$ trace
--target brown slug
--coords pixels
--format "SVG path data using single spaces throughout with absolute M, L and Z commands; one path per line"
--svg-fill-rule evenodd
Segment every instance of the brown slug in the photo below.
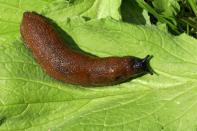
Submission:
M 58 80 L 65 81 L 63 82 L 74 84 L 78 84 L 84 86 L 95 86 L 114 85 L 147 73 L 152 73 L 149 68 L 148 63 L 150 56 L 148 55 L 143 59 L 138 58 L 131 56 L 117 57 L 113 57 L 115 56 L 109 57 L 101 58 L 85 54 L 75 50 L 68 46 L 50 22 L 48 22 L 46 18 L 34 12 L 24 12 L 22 22 L 20 28 L 21 35 L 23 40 L 27 46 L 31 51 L 36 60 L 41 66 L 47 74 Z

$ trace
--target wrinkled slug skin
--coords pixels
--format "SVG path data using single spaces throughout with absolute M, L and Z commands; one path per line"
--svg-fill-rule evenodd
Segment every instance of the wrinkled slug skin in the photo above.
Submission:
M 62 39 L 58 33 L 54 28 L 47 20 L 47 19 L 40 15 L 34 12 L 25 12 L 23 15 L 22 24 L 21 22 L 20 30 L 22 38 L 26 45 L 31 51 L 36 60 L 41 66 L 47 74 L 58 80 L 65 81 L 63 82 L 74 84 L 78 84 L 84 86 L 100 86 L 117 84 L 124 81 L 134 77 L 139 74 L 143 74 L 145 71 L 145 67 L 138 68 L 134 68 L 136 63 L 142 61 L 142 59 L 135 58 L 130 56 L 120 57 L 110 57 L 102 58 L 90 56 L 81 53 L 69 47 L 67 43 Z

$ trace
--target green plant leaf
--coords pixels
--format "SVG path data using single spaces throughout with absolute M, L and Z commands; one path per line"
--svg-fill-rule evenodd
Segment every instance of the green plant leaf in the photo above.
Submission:
M 17 37 L 19 33 L 19 25 L 22 18 L 22 15 L 24 11 L 32 11 L 37 10 L 35 11 L 40 12 L 44 7 L 42 6 L 46 6 L 49 4 L 49 0 L 37 0 L 32 1 L 18 0 L 11 0 L 13 1 L 5 0 L 0 0 L 0 28 L 1 26 L 0 33 L 0 43 L 8 42 L 6 43 L 8 43 L 17 38 Z M 50 0 L 51 1 L 53 0 Z
M 179 34 L 180 34 L 180 33 L 177 27 L 176 28 L 177 21 L 176 23 L 175 17 L 171 17 L 163 15 L 157 12 L 156 9 L 155 9 L 152 7 L 147 3 L 143 0 L 136 0 L 141 8 L 145 9 L 146 10 L 150 13 L 160 22 L 168 25 L 174 33 Z
M 153 5 L 158 13 L 163 15 L 168 18 L 168 17 L 172 17 L 178 15 L 176 14 L 180 11 L 180 7 L 178 1 L 180 0 L 155 0 L 151 3 L 153 3 Z
M 148 15 L 148 12 L 140 7 L 138 5 L 136 1 L 137 0 L 122 0 L 121 10 L 122 20 L 125 22 L 137 24 L 143 24 L 141 25 L 149 24 L 150 26 L 151 22 L 150 24 L 150 19 Z
M 197 1 L 193 0 L 188 0 L 188 2 L 190 5 L 192 9 L 196 16 L 197 18 Z
M 59 15 L 45 12 L 46 5 L 44 3 L 39 9 L 35 9 L 31 6 L 33 10 L 42 12 L 51 18 L 57 17 L 54 19 L 65 32 L 72 37 L 74 42 L 70 44 L 76 44 L 83 50 L 101 57 L 115 55 L 121 56 L 126 55 L 132 55 L 142 57 L 149 54 L 154 56 L 150 62 L 151 66 L 157 74 L 144 76 L 122 84 L 114 86 L 95 88 L 86 88 L 79 86 L 67 84 L 57 81 L 45 74 L 36 62 L 29 51 L 21 40 L 19 30 L 13 36 L 6 32 L 4 36 L 0 35 L 0 127 L 0 131 L 4 131 L 29 130 L 27 131 L 65 130 L 88 131 L 93 130 L 98 131 L 102 130 L 111 131 L 129 130 L 138 131 L 143 131 L 147 130 L 156 131 L 160 130 L 167 131 L 172 131 L 176 130 L 185 131 L 191 131 L 196 130 L 197 120 L 196 112 L 197 108 L 196 99 L 197 101 L 197 79 L 197 51 L 197 40 L 185 34 L 178 36 L 174 36 L 153 26 L 134 25 L 115 20 L 111 18 L 99 19 L 94 19 L 87 21 L 80 17 L 68 18 L 64 20 L 59 19 L 67 17 L 67 13 Z M 14 27 L 4 25 L 4 29 L 8 30 L 15 27 L 19 28 L 20 18 L 16 19 L 9 18 L 9 12 L 6 17 L 8 21 L 17 22 Z M 17 16 L 22 16 L 23 10 Z M 0 5 L 6 9 L 7 6 Z
M 119 9 L 121 4 L 121 0 L 56 0 L 47 7 L 43 12 L 43 13 L 56 20 L 61 21 L 65 21 L 68 17 L 83 16 L 87 17 L 88 19 L 93 18 L 98 18 L 98 19 L 107 17 L 111 17 L 118 20 L 121 19 L 120 12 L 119 14 Z

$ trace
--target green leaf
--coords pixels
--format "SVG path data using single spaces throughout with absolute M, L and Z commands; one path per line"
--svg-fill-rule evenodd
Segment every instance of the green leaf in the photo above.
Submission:
M 56 0 L 56 1 L 49 5 L 49 7 L 44 10 L 43 13 L 54 19 L 58 21 L 65 21 L 68 17 L 83 16 L 87 17 L 88 19 L 93 18 L 98 18 L 98 19 L 107 17 L 111 17 L 118 20 L 121 19 L 120 13 L 119 12 L 119 8 L 121 4 L 121 0 Z
M 192 9 L 196 16 L 197 18 L 197 1 L 193 0 L 188 0 L 188 2 L 190 5 Z
M 180 7 L 178 1 L 180 0 L 155 0 L 151 3 L 153 3 L 153 5 L 159 14 L 161 14 L 165 16 L 166 17 L 171 17 L 176 16 L 179 11 L 180 11 Z
M 142 8 L 146 10 L 150 13 L 160 22 L 168 25 L 174 32 L 174 33 L 179 34 L 180 34 L 180 33 L 177 27 L 176 26 L 177 23 L 176 22 L 175 17 L 166 17 L 166 16 L 159 13 L 153 8 L 143 0 L 136 0 L 141 8 Z
M 48 4 L 47 0 L 36 0 L 32 1 L 18 0 L 11 0 L 13 1 L 5 0 L 0 0 L 0 28 L 1 26 L 0 33 L 0 43 L 8 42 L 9 43 L 8 41 L 12 41 L 12 40 L 16 39 L 19 33 L 19 25 L 22 18 L 22 16 L 23 12 L 29 10 L 27 11 L 32 11 L 37 10 L 35 11 L 40 12 L 42 9 L 42 7 L 47 5 Z
M 136 1 L 137 0 L 122 0 L 121 10 L 122 20 L 125 22 L 139 24 L 146 25 L 144 24 L 149 24 L 149 25 L 151 24 L 150 21 L 148 14 L 148 12 L 140 7 L 138 5 Z
M 72 37 L 73 41 L 71 44 L 76 44 L 83 50 L 101 57 L 115 55 L 121 56 L 128 55 L 143 57 L 148 54 L 154 55 L 150 62 L 151 66 L 156 72 L 153 76 L 148 75 L 114 86 L 95 88 L 86 88 L 79 86 L 67 84 L 57 81 L 47 75 L 36 62 L 31 54 L 20 39 L 19 30 L 13 36 L 6 32 L 4 36 L 0 35 L 0 72 L 0 131 L 6 131 L 10 130 L 14 131 L 19 130 L 38 131 L 55 130 L 98 131 L 102 130 L 111 131 L 129 130 L 136 131 L 143 131 L 147 130 L 156 131 L 160 130 L 167 131 L 172 131 L 176 130 L 185 131 L 191 131 L 196 130 L 197 120 L 196 112 L 197 108 L 197 86 L 197 71 L 197 44 L 197 40 L 185 34 L 178 36 L 174 36 L 153 26 L 134 25 L 115 20 L 111 18 L 99 19 L 92 19 L 86 22 L 83 18 L 75 16 L 75 12 L 73 12 L 73 18 L 67 19 L 67 14 L 45 13 L 46 5 L 44 4 L 35 10 L 31 5 L 31 9 L 40 12 L 52 18 L 56 17 L 58 20 L 54 19 L 65 32 Z M 10 21 L 4 24 L 4 28 L 0 30 L 10 30 L 14 28 L 19 29 L 20 18 L 16 19 L 8 18 L 13 15 L 8 13 L 6 17 L 1 20 Z M 16 23 L 14 27 L 8 26 L 11 21 Z M 22 16 L 23 10 L 17 16 Z M 3 9 L 7 7 L 0 4 Z M 71 40 L 66 37 L 65 39 Z

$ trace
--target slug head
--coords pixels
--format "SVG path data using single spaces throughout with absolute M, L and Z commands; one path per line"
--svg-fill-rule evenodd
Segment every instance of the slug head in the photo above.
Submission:
M 146 57 L 142 59 L 136 58 L 135 58 L 133 66 L 133 70 L 134 69 L 136 74 L 141 75 L 148 73 L 152 75 L 153 75 L 153 71 L 150 67 L 149 62 L 152 57 L 153 56 L 147 55 Z

